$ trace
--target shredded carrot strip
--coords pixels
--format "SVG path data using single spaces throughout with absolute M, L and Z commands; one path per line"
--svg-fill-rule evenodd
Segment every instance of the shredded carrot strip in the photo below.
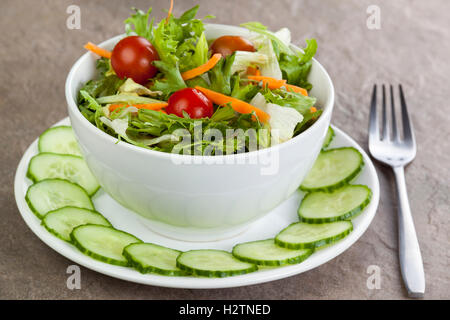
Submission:
M 260 76 L 261 75 L 260 70 L 256 67 L 249 66 L 247 69 L 247 75 L 258 76 Z
M 309 96 L 307 90 L 297 86 L 288 84 L 287 85 L 286 80 L 279 80 L 271 77 L 261 76 L 248 76 L 248 79 L 254 80 L 263 82 L 263 86 L 269 87 L 267 88 L 272 89 L 278 89 L 284 87 L 289 91 L 294 91 L 292 92 L 300 93 L 305 96 Z
M 186 71 L 181 74 L 183 80 L 188 80 L 200 75 L 206 72 L 214 67 L 220 60 L 222 56 L 220 53 L 216 53 L 204 64 L 200 66 L 190 70 Z
M 84 48 L 102 57 L 104 57 L 110 59 L 112 54 L 111 52 L 99 47 L 94 44 L 90 42 L 86 43 L 88 44 L 85 44 Z
M 248 79 L 253 80 L 260 81 L 262 82 L 264 87 L 268 87 L 270 89 L 277 89 L 281 87 L 286 85 L 286 80 L 280 80 L 270 77 L 262 76 L 258 76 L 254 75 L 256 76 L 248 76 Z
M 111 112 L 119 108 L 124 107 L 134 107 L 138 109 L 139 109 L 160 110 L 166 107 L 167 107 L 168 103 L 164 102 L 159 103 L 141 104 L 132 105 L 118 104 L 112 104 L 108 107 Z
M 117 109 L 122 107 L 126 107 L 126 105 L 124 104 L 112 104 L 110 105 L 109 106 L 109 111 L 112 112 Z
M 306 89 L 293 85 L 287 84 L 284 86 L 286 87 L 288 91 L 292 91 L 298 93 L 299 93 L 305 96 L 308 96 L 308 93 Z
M 174 0 L 171 0 L 170 7 L 168 13 L 168 17 L 167 15 L 166 21 L 165 23 L 167 24 L 171 15 L 172 15 L 173 8 L 174 2 Z
M 315 113 L 317 110 L 313 105 L 311 108 L 310 106 L 310 111 L 311 113 Z
M 200 91 L 208 98 L 214 103 L 218 105 L 225 105 L 229 104 L 236 112 L 245 114 L 253 112 L 257 115 L 258 119 L 263 122 L 267 122 L 271 116 L 262 110 L 243 101 L 220 93 L 198 86 L 194 88 Z

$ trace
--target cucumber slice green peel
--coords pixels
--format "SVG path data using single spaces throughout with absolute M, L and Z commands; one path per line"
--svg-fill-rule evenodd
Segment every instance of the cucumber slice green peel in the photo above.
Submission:
M 106 226 L 91 224 L 86 224 L 74 228 L 70 235 L 73 244 L 83 253 L 95 259 L 109 264 L 121 266 L 129 266 L 128 260 L 122 255 L 123 249 L 131 243 L 141 243 L 142 241 L 129 233 Z
M 91 197 L 100 187 L 96 179 L 93 175 L 82 157 L 73 155 L 49 153 L 39 153 L 31 159 L 28 168 L 27 175 L 33 182 L 37 182 L 46 179 L 56 178 L 68 180 L 79 185 L 85 189 Z
M 243 243 L 235 245 L 231 253 L 237 258 L 242 261 L 263 266 L 280 266 L 290 264 L 296 264 L 300 263 L 309 257 L 313 253 L 313 249 L 303 249 L 293 250 L 276 246 L 273 239 L 268 239 L 266 240 L 262 240 Z
M 75 227 L 86 224 L 96 224 L 108 226 L 112 226 L 110 222 L 98 212 L 92 210 L 68 206 L 70 207 L 65 207 L 48 212 L 44 217 L 41 224 L 51 233 L 57 237 L 67 242 L 71 243 L 70 234 Z
M 39 152 L 49 152 L 61 154 L 70 154 L 80 156 L 82 155 L 77 142 L 71 126 L 59 126 L 55 127 L 52 127 L 43 132 L 40 136 L 38 142 L 38 146 Z
M 330 192 L 335 189 L 347 184 L 357 176 L 361 171 L 364 165 L 363 157 L 359 151 L 352 147 L 342 147 L 321 151 L 312 168 L 303 181 L 300 189 L 307 192 L 320 191 Z
M 329 125 L 325 139 L 322 146 L 322 150 L 324 150 L 330 145 L 332 141 L 335 136 L 335 133 L 332 127 L 330 126 Z
M 371 202 L 372 192 L 366 185 L 347 185 L 330 192 L 319 191 L 308 193 L 303 199 L 298 210 L 299 221 L 307 223 L 326 223 L 343 220 L 346 220 L 354 217 L 363 211 L 366 206 Z
M 203 250 L 193 250 L 181 253 L 177 259 L 177 267 L 191 274 L 206 277 L 225 277 L 246 274 L 259 270 L 256 265 L 241 261 L 235 258 L 232 254 L 226 251 L 205 249 Z
M 339 221 L 337 222 L 318 224 L 309 224 L 301 222 L 293 223 L 279 233 L 275 238 L 275 244 L 281 247 L 291 249 L 314 248 L 318 248 L 342 239 L 348 235 L 353 229 L 353 225 L 351 221 Z
M 186 271 L 180 270 L 176 265 L 176 260 L 181 251 L 176 250 L 150 243 L 134 243 L 125 247 L 122 254 L 128 261 L 130 266 L 131 266 L 143 274 L 152 273 L 168 276 L 184 276 L 189 275 Z
M 68 206 L 72 206 L 94 210 L 94 206 L 89 196 L 83 188 L 78 185 L 66 180 L 60 179 L 44 179 L 30 186 L 27 191 L 25 199 L 32 212 L 41 220 L 47 212 Z

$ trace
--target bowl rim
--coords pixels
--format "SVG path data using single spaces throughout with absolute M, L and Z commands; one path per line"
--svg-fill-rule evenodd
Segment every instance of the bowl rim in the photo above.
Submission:
M 65 82 L 65 94 L 68 107 L 69 115 L 74 115 L 80 123 L 85 127 L 93 134 L 98 136 L 107 142 L 111 142 L 124 150 L 128 150 L 143 154 L 151 155 L 160 158 L 181 161 L 188 159 L 194 163 L 198 159 L 221 161 L 226 159 L 229 160 L 234 158 L 246 160 L 248 158 L 258 157 L 274 151 L 278 152 L 296 143 L 301 139 L 312 135 L 313 128 L 326 121 L 327 115 L 331 113 L 334 106 L 335 94 L 333 83 L 326 69 L 314 58 L 312 59 L 315 66 L 324 74 L 326 82 L 329 87 L 329 95 L 326 103 L 323 108 L 324 112 L 314 124 L 303 132 L 285 142 L 266 148 L 242 153 L 218 155 L 191 155 L 170 153 L 143 148 L 117 139 L 99 129 L 86 119 L 80 112 L 76 101 L 76 97 L 72 97 L 71 90 L 74 80 L 74 78 L 78 71 L 81 64 L 94 55 L 90 52 L 86 52 L 74 63 L 69 72 Z M 235 29 L 235 31 L 248 32 L 246 28 L 231 25 L 219 24 L 205 24 L 205 30 L 210 26 L 222 29 Z M 110 43 L 117 41 L 125 36 L 125 34 L 121 34 L 101 42 L 98 46 L 103 48 Z M 301 50 L 297 45 L 291 44 L 289 45 L 297 51 Z

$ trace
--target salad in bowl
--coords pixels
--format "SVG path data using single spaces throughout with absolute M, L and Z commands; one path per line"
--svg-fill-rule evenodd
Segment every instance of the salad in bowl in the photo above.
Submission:
M 157 24 L 151 16 L 151 8 L 146 12 L 135 10 L 125 22 L 126 33 L 107 40 L 97 46 L 89 42 L 85 47 L 90 51 L 79 58 L 69 72 L 66 82 L 66 97 L 71 125 L 82 154 L 90 170 L 103 190 L 116 201 L 138 215 L 143 224 L 153 231 L 171 238 L 193 241 L 207 241 L 227 238 L 237 234 L 279 205 L 297 190 L 319 154 L 329 126 L 334 102 L 333 84 L 325 69 L 314 57 L 317 42 L 311 38 L 303 50 L 290 43 L 290 33 L 286 28 L 273 33 L 260 23 L 252 22 L 237 26 L 205 23 L 205 19 L 196 19 L 197 5 L 176 18 L 170 13 Z
M 77 101 L 78 109 L 86 119 L 99 129 L 116 138 L 139 147 L 165 152 L 192 155 L 224 155 L 242 153 L 263 149 L 285 142 L 297 136 L 310 127 L 320 117 L 323 110 L 316 106 L 316 99 L 308 94 L 312 87 L 308 79 L 317 45 L 315 39 L 306 40 L 306 46 L 302 51 L 293 49 L 290 42 L 290 31 L 285 28 L 273 33 L 259 22 L 249 22 L 241 25 L 247 32 L 241 35 L 227 34 L 214 38 L 207 37 L 204 20 L 214 17 L 196 18 L 198 5 L 178 16 L 174 18 L 170 9 L 166 18 L 157 23 L 150 19 L 152 8 L 145 12 L 136 9 L 133 15 L 125 20 L 126 33 L 110 51 L 89 43 L 84 47 L 98 55 L 96 77 L 84 83 L 78 91 Z

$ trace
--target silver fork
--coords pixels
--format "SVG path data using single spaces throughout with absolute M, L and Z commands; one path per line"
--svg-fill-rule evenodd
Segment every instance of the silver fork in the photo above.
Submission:
M 425 290 L 425 279 L 421 254 L 412 217 L 407 194 L 404 172 L 404 166 L 408 164 L 415 158 L 416 152 L 416 145 L 412 125 L 408 113 L 402 86 L 399 84 L 399 88 L 401 111 L 401 118 L 403 129 L 403 138 L 401 138 L 395 115 L 394 91 L 392 85 L 390 85 L 391 119 L 391 126 L 389 125 L 387 108 L 386 103 L 386 92 L 384 84 L 382 87 L 382 127 L 381 136 L 377 111 L 377 87 L 375 84 L 372 95 L 369 126 L 369 149 L 372 156 L 379 161 L 392 167 L 396 180 L 398 199 L 398 208 L 399 256 L 402 276 L 409 296 L 415 298 L 423 297 Z

